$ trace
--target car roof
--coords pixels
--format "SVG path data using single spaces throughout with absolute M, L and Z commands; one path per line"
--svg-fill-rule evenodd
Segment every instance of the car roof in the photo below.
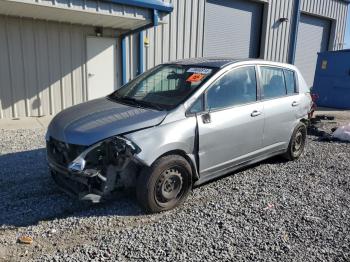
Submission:
M 241 59 L 237 58 L 221 57 L 204 57 L 200 58 L 192 58 L 174 61 L 165 63 L 166 64 L 175 64 L 182 65 L 197 66 L 204 67 L 223 68 L 227 66 L 232 64 L 244 62 L 248 62 L 254 64 L 263 64 L 279 66 L 290 68 L 293 67 L 292 65 L 283 63 L 276 62 L 260 59 Z
M 192 58 L 179 60 L 166 63 L 167 64 L 189 65 L 205 67 L 207 67 L 222 68 L 228 65 L 236 62 L 243 61 L 243 60 L 231 58 L 219 57 L 203 57 L 201 58 Z

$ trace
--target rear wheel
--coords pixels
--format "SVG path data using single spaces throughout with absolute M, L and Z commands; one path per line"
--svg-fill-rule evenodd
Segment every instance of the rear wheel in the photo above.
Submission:
M 299 158 L 302 154 L 304 150 L 306 142 L 307 133 L 307 129 L 304 123 L 299 123 L 295 129 L 294 129 L 287 151 L 283 156 L 287 159 L 290 160 L 294 160 Z
M 159 159 L 149 168 L 145 168 L 140 175 L 137 182 L 136 193 L 138 201 L 145 210 L 152 213 L 169 210 L 183 203 L 187 197 L 192 187 L 192 182 L 191 167 L 187 161 L 182 157 L 178 155 L 168 155 Z

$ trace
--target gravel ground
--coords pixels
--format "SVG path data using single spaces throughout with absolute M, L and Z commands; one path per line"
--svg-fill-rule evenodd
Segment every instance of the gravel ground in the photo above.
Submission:
M 9 261 L 85 261 L 89 260 L 100 261 L 109 260 L 130 261 L 172 261 L 235 260 L 302 261 L 350 261 L 350 143 L 320 142 L 314 137 L 310 135 L 306 152 L 298 161 L 286 162 L 279 158 L 274 158 L 257 165 L 210 183 L 194 190 L 184 205 L 176 210 L 154 215 L 144 215 L 137 205 L 133 195 L 123 197 L 113 202 L 93 206 L 74 201 L 59 191 L 50 178 L 45 160 L 44 137 L 44 130 L 0 130 L 0 260 Z M 34 241 L 30 246 L 16 243 L 18 236 L 23 235 L 33 236 Z

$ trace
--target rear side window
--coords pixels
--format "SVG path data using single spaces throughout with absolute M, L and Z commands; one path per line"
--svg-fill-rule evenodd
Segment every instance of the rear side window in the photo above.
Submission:
M 295 72 L 290 70 L 284 70 L 285 81 L 287 90 L 287 94 L 293 94 L 298 93 L 296 86 Z
M 257 86 L 256 75 L 254 66 L 247 66 L 242 68 L 234 69 L 226 73 L 213 84 L 209 89 L 207 93 L 207 109 L 218 109 L 251 103 L 256 101 L 257 97 L 256 86 Z
M 263 99 L 269 99 L 284 96 L 286 95 L 286 88 L 283 69 L 271 67 L 260 67 L 261 76 L 260 78 L 262 90 L 263 91 L 262 93 Z

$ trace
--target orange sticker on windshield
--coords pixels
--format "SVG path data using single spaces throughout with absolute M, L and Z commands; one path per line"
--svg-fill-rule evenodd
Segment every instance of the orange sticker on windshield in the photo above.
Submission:
M 189 82 L 197 82 L 202 80 L 205 76 L 206 75 L 202 74 L 195 73 L 188 77 L 186 81 Z

